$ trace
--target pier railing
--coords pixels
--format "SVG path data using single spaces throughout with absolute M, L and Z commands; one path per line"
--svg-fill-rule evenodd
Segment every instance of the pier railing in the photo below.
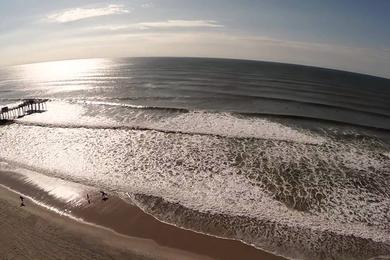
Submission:
M 47 106 L 46 103 L 49 99 L 24 99 L 19 103 L 12 105 L 11 105 L 0 107 L 0 119 L 1 121 L 6 120 L 13 120 L 33 113 L 42 112 L 47 110 Z

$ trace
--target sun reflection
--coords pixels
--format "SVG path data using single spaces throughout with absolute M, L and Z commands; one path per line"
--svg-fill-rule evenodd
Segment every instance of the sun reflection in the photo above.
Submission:
M 110 63 L 110 61 L 105 59 L 81 59 L 79 60 L 73 60 L 57 61 L 40 63 L 25 65 L 21 65 L 20 68 L 24 78 L 35 81 L 42 82 L 64 81 L 73 80 L 87 76 L 92 75 L 97 75 L 103 73 Z

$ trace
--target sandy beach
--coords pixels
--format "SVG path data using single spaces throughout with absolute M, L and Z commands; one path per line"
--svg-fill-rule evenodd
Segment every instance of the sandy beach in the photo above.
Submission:
M 7 186 L 0 186 L 0 224 L 2 235 L 0 239 L 0 255 L 6 259 L 283 259 L 237 241 L 222 239 L 186 230 L 160 222 L 135 206 L 130 205 L 116 196 L 110 196 L 107 201 L 102 201 L 96 190 L 84 191 L 91 193 L 91 205 L 86 201 L 74 204 L 70 201 L 65 202 L 55 198 L 39 188 L 10 173 L 1 172 L 1 183 Z M 25 197 L 25 206 L 20 208 L 19 189 Z M 59 185 L 63 187 L 64 183 L 60 181 Z
M 17 194 L 11 192 L 2 187 L 0 189 L 0 217 L 1 221 L 0 252 L 2 259 L 155 259 L 156 251 L 160 251 L 157 246 L 140 240 L 132 239 L 117 235 L 112 232 L 76 222 L 53 213 L 42 208 L 32 203 L 28 203 L 26 207 L 21 208 L 16 206 L 19 202 Z M 158 257 L 169 259 L 169 252 L 158 252 Z M 142 255 L 139 251 L 140 248 L 144 253 L 148 251 L 148 255 Z

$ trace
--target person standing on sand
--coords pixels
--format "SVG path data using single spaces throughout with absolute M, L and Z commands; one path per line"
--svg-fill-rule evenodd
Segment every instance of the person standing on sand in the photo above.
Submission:
M 90 199 L 89 194 L 87 194 L 87 199 L 89 205 L 91 203 Z
M 20 198 L 21 202 L 20 207 L 24 207 L 25 206 L 24 201 L 24 197 L 20 195 Z
M 108 194 L 106 192 L 102 191 L 100 191 L 102 198 L 103 202 L 104 201 L 108 200 Z

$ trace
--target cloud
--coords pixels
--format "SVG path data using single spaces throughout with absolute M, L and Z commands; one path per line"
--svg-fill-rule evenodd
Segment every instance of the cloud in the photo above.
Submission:
M 60 23 L 64 23 L 76 21 L 80 20 L 94 17 L 110 15 L 117 14 L 129 13 L 129 10 L 125 9 L 123 5 L 115 5 L 113 4 L 106 7 L 96 8 L 76 8 L 64 10 L 56 13 L 51 14 L 47 16 L 48 21 L 53 22 Z
M 154 7 L 154 6 L 152 2 L 148 2 L 148 3 L 141 4 L 141 7 L 144 8 L 150 8 Z
M 148 22 L 144 22 L 121 25 L 112 25 L 94 26 L 85 29 L 90 32 L 97 31 L 109 31 L 117 33 L 126 33 L 131 32 L 135 30 L 139 30 L 162 29 L 177 29 L 184 28 L 188 29 L 195 28 L 220 28 L 225 27 L 214 20 L 167 20 L 169 21 Z
M 204 28 L 208 27 L 213 28 L 219 28 L 224 27 L 224 26 L 213 20 L 167 20 L 169 21 L 149 22 L 143 22 L 134 24 L 140 28 L 144 29 L 157 28 Z

